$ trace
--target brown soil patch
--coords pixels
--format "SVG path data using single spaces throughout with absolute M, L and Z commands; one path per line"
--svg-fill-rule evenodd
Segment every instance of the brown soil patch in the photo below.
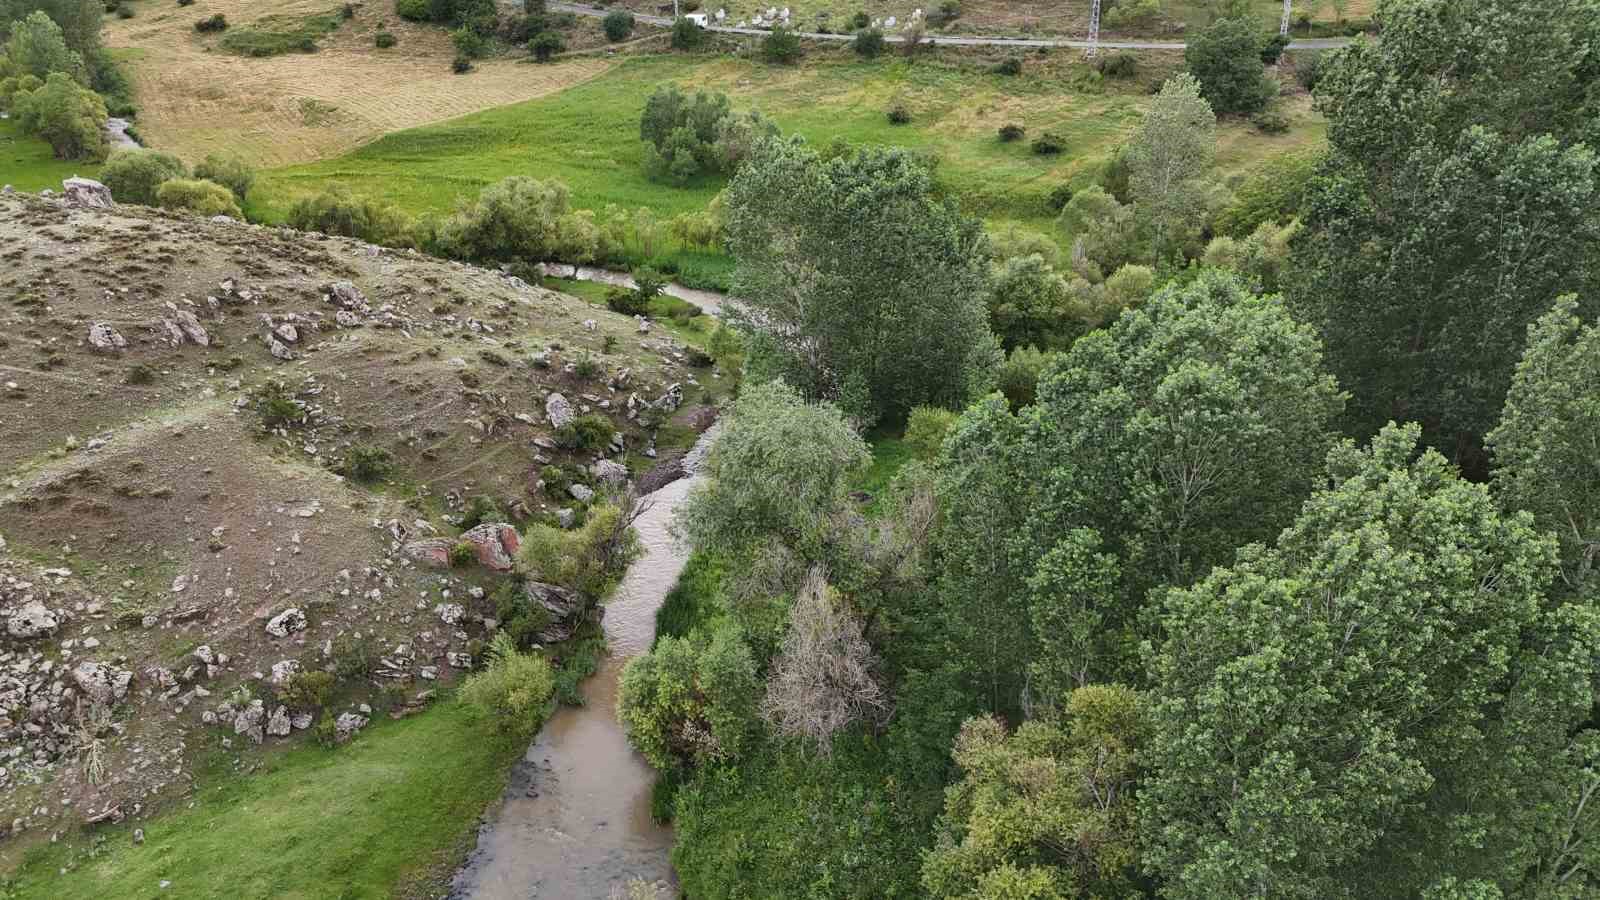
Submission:
M 134 83 L 140 136 L 145 143 L 195 162 L 209 152 L 231 151 L 265 168 L 340 155 L 383 134 L 542 96 L 595 77 L 612 65 L 608 58 L 587 55 L 540 66 L 512 58 L 481 60 L 472 72 L 457 76 L 449 70 L 454 51 L 444 28 L 405 22 L 392 14 L 392 4 L 379 0 L 360 5 L 354 17 L 320 42 L 321 51 L 248 59 L 217 50 L 218 36 L 195 33 L 193 22 L 221 12 L 235 28 L 269 16 L 310 16 L 339 7 L 330 0 L 205 0 L 182 8 L 154 0 L 137 4 L 138 16 L 125 20 L 107 18 L 107 45 L 127 52 L 125 66 Z M 388 30 L 399 39 L 396 47 L 379 51 L 372 42 L 378 30 Z

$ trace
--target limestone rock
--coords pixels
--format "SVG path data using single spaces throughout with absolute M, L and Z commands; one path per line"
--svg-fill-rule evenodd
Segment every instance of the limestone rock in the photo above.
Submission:
M 250 700 L 249 705 L 235 716 L 233 726 L 235 734 L 247 736 L 257 743 L 261 743 L 263 739 L 263 724 L 266 714 L 263 702 L 259 699 Z
M 102 351 L 113 351 L 126 348 L 128 342 L 119 332 L 108 323 L 98 322 L 90 324 L 88 332 L 88 341 L 95 350 Z
M 595 495 L 594 490 L 582 484 L 574 483 L 568 487 L 568 493 L 575 499 L 582 503 L 586 503 L 592 500 Z
M 121 700 L 127 695 L 133 676 L 131 671 L 118 669 L 111 665 L 92 661 L 85 661 L 72 670 L 73 681 L 89 698 L 100 703 L 108 703 Z
M 287 707 L 279 705 L 272 713 L 267 722 L 265 730 L 266 734 L 279 737 L 286 736 L 290 733 L 291 725 Z
M 433 610 L 444 624 L 456 625 L 465 617 L 465 610 L 462 605 L 453 603 L 438 604 Z
M 476 551 L 478 560 L 482 565 L 497 571 L 510 571 L 513 560 L 519 548 L 519 537 L 515 529 L 507 523 L 483 523 L 463 533 L 461 539 L 473 545 Z
M 346 712 L 339 715 L 334 724 L 339 741 L 347 740 L 355 733 L 366 726 L 369 720 L 367 716 L 355 713 Z
M 271 682 L 276 685 L 285 684 L 299 672 L 301 668 L 298 660 L 286 659 L 273 664 L 271 668 Z
M 450 564 L 450 551 L 453 545 L 449 540 L 441 538 L 430 538 L 407 543 L 403 548 L 403 553 L 409 558 L 415 561 L 431 565 L 446 566 Z
M 193 313 L 186 310 L 178 310 L 174 317 L 179 328 L 187 339 L 200 346 L 205 347 L 210 345 L 210 337 Z
M 360 317 L 356 313 L 343 309 L 339 309 L 335 314 L 336 322 L 343 328 L 358 327 L 362 321 Z
M 103 184 L 94 180 L 74 176 L 63 181 L 63 196 L 68 206 L 109 209 L 115 205 L 110 190 Z
M 367 301 L 364 295 L 352 282 L 346 281 L 334 282 L 329 288 L 330 299 L 340 306 L 346 309 L 357 309 L 366 305 Z
M 59 617 L 42 603 L 36 600 L 30 600 L 6 612 L 6 632 L 13 638 L 26 639 L 46 636 L 54 632 L 60 624 Z
M 268 346 L 270 354 L 275 358 L 282 360 L 289 361 L 294 359 L 295 355 L 291 349 L 276 337 L 269 336 L 268 341 Z
M 591 472 L 597 480 L 608 485 L 620 487 L 628 481 L 629 472 L 626 466 L 611 460 L 599 460 L 591 466 Z
M 307 624 L 306 616 L 300 609 L 291 607 L 273 617 L 266 625 L 267 634 L 277 637 L 286 637 L 291 633 L 303 630 Z
M 299 339 L 299 333 L 295 326 L 290 323 L 286 322 L 278 325 L 274 330 L 274 334 L 283 341 L 289 343 L 296 343 Z
M 559 428 L 572 423 L 575 418 L 575 414 L 569 401 L 560 392 L 552 392 L 546 399 L 546 416 L 552 427 Z

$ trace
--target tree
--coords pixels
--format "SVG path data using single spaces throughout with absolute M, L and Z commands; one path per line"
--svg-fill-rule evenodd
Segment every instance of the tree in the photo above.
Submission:
M 935 831 L 934 845 L 922 858 L 922 883 L 928 897 L 968 900 L 1052 900 L 1064 897 L 1125 897 L 1139 895 L 1136 879 L 1137 839 L 1133 794 L 1139 754 L 1144 738 L 1138 693 L 1123 687 L 1095 685 L 1072 693 L 1063 722 L 1027 721 L 1011 734 L 992 716 L 967 720 L 955 741 L 954 758 L 962 778 L 946 790 L 945 808 Z
M 1499 426 L 1487 436 L 1494 462 L 1494 487 L 1507 508 L 1531 511 L 1540 528 L 1555 535 L 1560 543 L 1563 581 L 1573 592 L 1596 588 L 1596 568 L 1600 558 L 1600 391 L 1600 321 L 1585 327 L 1576 313 L 1580 305 L 1574 296 L 1560 298 L 1553 309 L 1529 326 L 1527 344 L 1510 386 Z
M 209 180 L 228 187 L 240 204 L 244 202 L 255 180 L 256 174 L 254 168 L 237 154 L 208 154 L 195 168 L 195 177 Z
M 153 206 L 157 204 L 157 190 L 166 180 L 188 177 L 187 167 L 177 157 L 148 149 L 134 149 L 115 152 L 100 170 L 98 179 L 108 187 L 117 202 Z
M 569 190 L 560 182 L 543 182 L 523 176 L 511 176 L 484 188 L 475 201 L 461 206 L 451 217 L 439 225 L 435 240 L 442 254 L 468 259 L 501 260 L 533 260 L 556 259 L 577 261 L 592 257 L 599 242 L 598 229 L 588 216 L 571 210 Z
M 956 406 L 987 389 L 999 351 L 986 323 L 987 261 L 981 224 L 960 212 L 952 201 L 935 199 L 928 167 L 902 150 L 866 149 L 824 160 L 799 140 L 763 142 L 728 189 L 728 245 L 737 262 L 734 292 L 746 300 L 736 322 L 749 336 L 751 376 L 782 376 L 807 396 L 845 401 L 848 413 L 862 422 L 924 404 Z
M 1596 169 L 1594 125 L 1600 106 L 1592 49 L 1600 37 L 1600 5 L 1591 0 L 1466 0 L 1443 7 L 1421 0 L 1405 0 L 1380 7 L 1381 42 L 1359 41 L 1328 59 L 1315 101 L 1328 118 L 1330 151 L 1304 200 L 1302 237 L 1296 241 L 1290 299 L 1300 316 L 1321 326 L 1333 370 L 1354 396 L 1347 431 L 1369 435 L 1388 419 L 1420 421 L 1427 441 L 1480 477 L 1487 469 L 1480 442 L 1498 417 L 1527 326 L 1561 293 L 1579 291 L 1581 309 L 1593 315 L 1600 295 L 1600 175 Z
M 617 718 L 627 730 L 629 741 L 652 765 L 661 770 L 738 759 L 754 722 L 759 688 L 755 665 L 736 629 L 724 625 L 709 636 L 697 633 L 683 639 L 662 635 L 650 652 L 629 660 L 619 678 Z
M 635 23 L 634 16 L 630 11 L 618 9 L 609 12 L 602 20 L 603 28 L 608 40 L 614 43 L 626 40 L 632 33 Z
M 5 57 L 20 75 L 32 75 L 45 81 L 53 73 L 64 73 L 80 83 L 87 83 L 87 73 L 82 55 L 69 47 L 62 28 L 42 10 L 35 10 L 19 22 L 14 23 L 4 47 Z
M 680 16 L 673 23 L 670 42 L 673 49 L 684 50 L 698 49 L 704 42 L 707 32 L 691 20 Z
M 802 50 L 799 36 L 782 25 L 777 25 L 761 40 L 761 57 L 767 62 L 777 64 L 793 64 L 801 58 Z
M 547 30 L 538 33 L 529 41 L 529 48 L 538 62 L 547 62 L 556 54 L 564 51 L 566 47 L 564 39 L 558 32 Z
M 1125 573 L 1126 600 L 1119 614 L 1108 615 L 1107 628 L 1127 627 L 1149 587 L 1186 583 L 1227 559 L 1241 543 L 1269 538 L 1293 516 L 1332 440 L 1331 424 L 1344 399 L 1322 367 L 1320 347 L 1312 328 L 1294 323 L 1278 298 L 1252 296 L 1234 276 L 1210 271 L 1188 286 L 1164 289 L 1102 330 L 1081 337 L 1039 384 L 1034 426 L 1035 457 L 1048 462 L 1035 484 L 1039 552 L 1073 527 L 1095 528 Z
M 882 31 L 874 28 L 862 28 L 856 32 L 852 45 L 855 52 L 864 58 L 870 59 L 875 58 L 882 53 L 885 47 L 885 39 Z
M 50 74 L 43 86 L 16 98 L 15 111 L 22 130 L 40 136 L 48 142 L 57 158 L 99 160 L 105 157 L 107 149 L 104 126 L 108 116 L 104 102 L 98 95 L 77 83 L 66 74 L 58 71 Z
M 1003 348 L 1010 350 L 1020 347 L 1060 348 L 1067 345 L 1083 330 L 1069 316 L 1069 294 L 1066 280 L 1050 268 L 1041 256 L 1036 254 L 1006 259 L 996 267 L 991 290 L 988 296 L 990 323 Z
M 1273 84 L 1264 77 L 1260 54 L 1264 39 L 1255 22 L 1246 17 L 1220 19 L 1189 40 L 1185 50 L 1185 62 L 1189 72 L 1199 84 L 1201 93 L 1217 114 L 1251 114 L 1263 108 L 1272 95 Z
M 851 725 L 887 713 L 888 698 L 875 673 L 879 661 L 863 636 L 861 624 L 826 581 L 821 568 L 813 569 L 800 589 L 789 615 L 789 624 L 782 648 L 773 661 L 761 712 L 779 733 L 809 741 L 819 753 L 830 753 L 834 736 Z
M 1214 162 L 1216 116 L 1201 94 L 1199 81 L 1186 72 L 1167 80 L 1130 141 L 1128 156 L 1130 187 L 1138 213 L 1153 233 L 1153 248 L 1157 262 L 1166 262 L 1183 241 L 1197 233 L 1205 218 L 1205 186 L 1201 179 Z
M 1594 609 L 1547 600 L 1555 562 L 1554 542 L 1533 530 L 1531 516 L 1501 514 L 1484 486 L 1467 483 L 1434 451 L 1417 455 L 1419 428 L 1388 426 L 1365 451 L 1347 441 L 1329 453 L 1326 481 L 1271 548 L 1252 546 L 1190 588 L 1170 591 L 1161 620 L 1166 639 L 1148 653 L 1153 736 L 1139 797 L 1146 866 L 1176 899 L 1227 896 L 1434 897 L 1449 884 L 1474 885 L 1475 896 L 1514 895 L 1571 808 L 1569 734 L 1587 718 L 1594 698 L 1590 672 L 1600 636 Z

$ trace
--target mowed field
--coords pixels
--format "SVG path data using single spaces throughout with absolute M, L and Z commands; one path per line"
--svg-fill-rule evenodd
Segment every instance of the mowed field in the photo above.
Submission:
M 387 133 L 549 94 L 598 76 L 613 64 L 603 56 L 581 56 L 543 66 L 515 59 L 482 60 L 472 72 L 458 76 L 449 69 L 454 52 L 446 29 L 408 23 L 395 16 L 391 0 L 372 0 L 356 5 L 355 15 L 319 42 L 319 51 L 250 59 L 219 50 L 221 35 L 196 33 L 194 22 L 221 13 L 233 31 L 270 17 L 281 23 L 329 13 L 343 5 L 337 0 L 202 0 L 181 8 L 169 0 L 131 0 L 133 19 L 106 18 L 105 43 L 118 50 L 135 88 L 138 133 L 145 144 L 195 162 L 211 151 L 232 151 L 261 166 L 276 166 L 324 158 L 346 152 Z M 375 48 L 374 34 L 387 29 L 399 39 L 395 48 Z
M 1021 78 L 990 74 L 987 62 L 886 59 L 863 63 L 844 52 L 814 54 L 798 67 L 771 66 L 738 58 L 667 55 L 628 58 L 602 76 L 542 98 L 387 136 L 343 157 L 264 172 L 250 198 L 253 214 L 280 221 L 295 198 L 336 183 L 414 213 L 444 212 L 493 181 L 515 174 L 562 181 L 571 189 L 575 206 L 592 209 L 647 207 L 665 215 L 701 209 L 724 184 L 709 177 L 682 188 L 652 183 L 642 175 L 638 121 L 645 99 L 661 83 L 728 92 L 736 108 L 758 108 L 774 118 L 785 132 L 801 134 L 814 144 L 897 145 L 939 157 L 938 178 L 973 212 L 995 222 L 1016 221 L 1046 227 L 1054 215 L 1045 201 L 1060 183 L 1086 183 L 1138 122 L 1150 99 L 1150 86 L 1181 64 L 1178 55 L 1141 54 L 1142 76 L 1131 82 L 1096 82 L 1074 54 L 1061 53 L 1046 61 L 1031 57 Z M 1218 167 L 1223 177 L 1244 173 L 1266 158 L 1323 142 L 1324 126 L 1302 93 L 1275 101 L 1293 123 L 1289 134 L 1264 135 L 1247 122 L 1227 120 L 1219 129 Z M 1048 131 L 1063 137 L 1066 151 L 1056 156 L 1036 156 L 1028 145 L 1033 136 Z M 1025 125 L 1029 137 L 1013 144 L 999 142 L 996 130 L 1007 122 Z M 901 102 L 913 113 L 909 124 L 890 125 L 885 110 Z

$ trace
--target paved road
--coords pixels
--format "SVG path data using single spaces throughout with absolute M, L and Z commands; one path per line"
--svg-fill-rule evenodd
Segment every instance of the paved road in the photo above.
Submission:
M 1071 48 L 1086 49 L 1091 45 L 1088 41 L 1072 39 L 1043 39 L 938 35 L 925 37 L 927 44 L 949 46 L 984 46 L 1030 48 Z M 1100 49 L 1153 50 L 1183 50 L 1187 44 L 1180 42 L 1101 40 L 1098 45 Z M 1350 42 L 1351 38 L 1313 38 L 1296 40 L 1289 44 L 1289 49 L 1330 49 L 1340 47 Z M 549 9 L 594 17 L 603 17 L 609 10 L 573 3 L 554 2 L 549 4 Z M 720 33 L 762 36 L 770 33 L 764 29 L 707 26 L 707 30 Z M 826 34 L 810 32 L 795 32 L 804 38 L 827 41 L 852 41 L 854 34 Z M 673 22 L 671 17 L 634 13 L 637 21 L 669 27 Z M 886 43 L 904 43 L 904 36 L 898 34 L 885 34 Z

